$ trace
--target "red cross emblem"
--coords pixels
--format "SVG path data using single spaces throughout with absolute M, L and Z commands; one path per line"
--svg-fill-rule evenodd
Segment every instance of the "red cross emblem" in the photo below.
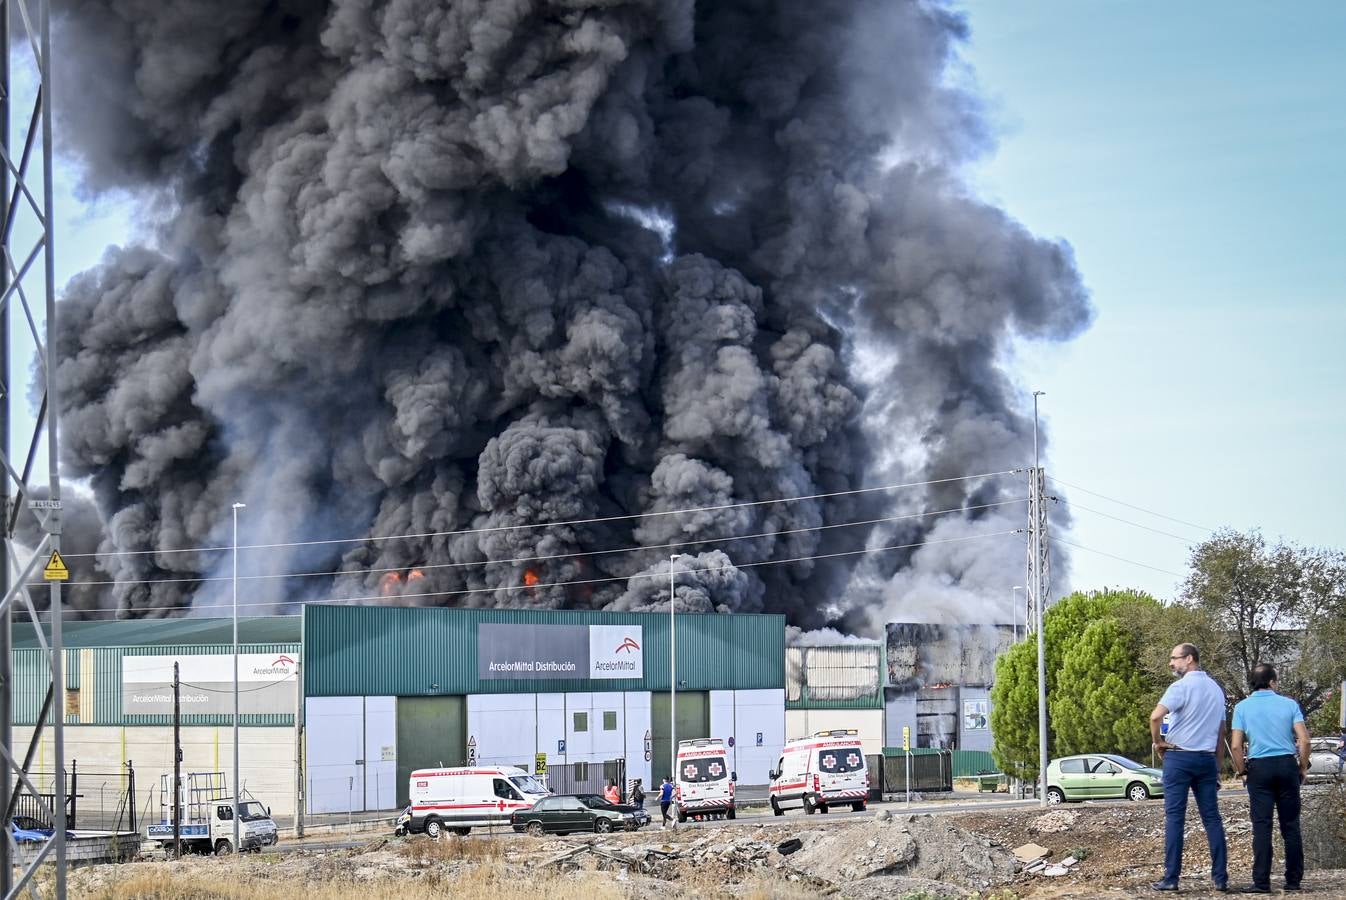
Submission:
M 713 762 L 708 766 L 709 774 L 713 777 L 717 778 L 723 773 L 723 767 L 717 762 Z
M 691 780 L 696 777 L 697 771 L 696 766 L 693 764 L 688 764 L 684 769 L 683 773 L 686 780 Z
M 837 761 L 834 754 L 824 754 L 821 760 L 821 765 L 826 769 L 830 770 L 836 767 Z
M 850 753 L 847 757 L 847 764 L 852 767 L 858 766 L 860 761 L 858 755 L 854 753 Z

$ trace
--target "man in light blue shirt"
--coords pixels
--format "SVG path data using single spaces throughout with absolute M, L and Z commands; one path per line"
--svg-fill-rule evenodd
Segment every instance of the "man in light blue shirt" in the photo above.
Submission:
M 1302 838 L 1300 826 L 1300 789 L 1310 764 L 1309 736 L 1301 709 L 1295 700 L 1276 693 L 1276 672 L 1271 665 L 1263 663 L 1253 667 L 1249 680 L 1253 693 L 1235 707 L 1232 726 L 1232 752 L 1237 774 L 1246 779 L 1253 830 L 1253 882 L 1242 890 L 1248 893 L 1269 893 L 1272 856 L 1271 822 L 1273 807 L 1278 817 L 1286 853 L 1285 890 L 1299 890 L 1304 868 Z
M 1184 826 L 1189 790 L 1194 794 L 1210 848 L 1212 881 L 1217 891 L 1227 891 L 1227 854 L 1226 837 L 1218 807 L 1219 773 L 1224 759 L 1225 699 L 1223 690 L 1199 665 L 1199 651 L 1193 644 L 1185 643 L 1172 649 L 1169 659 L 1170 670 L 1178 679 L 1165 691 L 1150 718 L 1153 747 L 1162 761 L 1165 811 L 1165 859 L 1163 879 L 1151 885 L 1157 891 L 1178 891 L 1184 839 Z M 1160 730 L 1165 715 L 1171 718 L 1167 736 L 1161 737 Z

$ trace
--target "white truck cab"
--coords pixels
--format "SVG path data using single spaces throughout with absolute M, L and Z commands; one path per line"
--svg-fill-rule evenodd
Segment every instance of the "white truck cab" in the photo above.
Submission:
M 801 807 L 808 815 L 817 812 L 827 813 L 833 805 L 846 804 L 858 811 L 866 808 L 869 789 L 867 767 L 857 729 L 834 729 L 787 742 L 776 767 L 770 772 L 769 801 L 774 815 L 781 816 L 786 808 Z
M 182 781 L 179 811 L 178 833 L 184 850 L 197 853 L 224 855 L 240 850 L 257 851 L 278 842 L 278 831 L 267 807 L 253 799 L 239 800 L 238 849 L 234 845 L 233 798 L 228 791 L 223 773 L 188 773 Z M 172 851 L 174 839 L 171 776 L 165 775 L 161 787 L 161 821 L 147 825 L 145 839 L 157 843 L 166 850 Z
M 674 802 L 678 822 L 685 822 L 689 816 L 724 817 L 731 819 L 736 818 L 735 795 L 736 772 L 730 772 L 725 742 L 717 737 L 679 741 L 674 779 Z
M 537 800 L 550 794 L 546 785 L 522 769 L 510 766 L 472 766 L 415 770 L 411 773 L 409 783 L 411 815 L 405 829 L 413 834 L 423 832 L 436 839 L 448 829 L 459 835 L 467 835 L 473 827 L 510 826 L 511 814 L 517 810 L 531 808 Z

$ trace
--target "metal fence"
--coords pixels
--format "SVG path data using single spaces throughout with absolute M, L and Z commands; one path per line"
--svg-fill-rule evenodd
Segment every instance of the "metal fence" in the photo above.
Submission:
M 608 781 L 614 781 L 625 800 L 628 790 L 625 759 L 615 759 L 601 762 L 579 762 L 549 766 L 545 776 L 547 785 L 554 794 L 603 794 Z
M 941 792 L 951 792 L 953 788 L 953 751 L 948 750 L 926 749 L 907 751 L 885 748 L 883 757 L 869 756 L 870 772 L 882 772 L 882 781 L 877 786 L 883 793 L 904 793 L 908 790 L 907 775 L 907 757 L 910 756 L 910 790 L 924 793 Z M 871 784 L 871 790 L 877 785 Z
M 66 775 L 67 795 L 66 817 L 68 830 L 113 831 L 137 831 L 135 773 L 130 760 L 117 770 L 82 770 L 73 759 Z M 26 828 L 49 829 L 53 827 L 51 811 L 54 797 L 54 772 L 29 772 L 28 779 L 36 790 L 36 795 L 25 783 L 16 780 L 12 787 L 11 802 L 5 820 Z

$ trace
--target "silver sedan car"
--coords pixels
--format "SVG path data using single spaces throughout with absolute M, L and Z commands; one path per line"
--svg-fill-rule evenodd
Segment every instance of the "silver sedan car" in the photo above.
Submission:
M 1310 746 L 1310 767 L 1307 774 L 1311 777 L 1318 778 L 1346 774 L 1346 767 L 1343 763 L 1344 755 L 1342 749 L 1343 743 L 1341 738 L 1332 737 L 1312 738 Z

